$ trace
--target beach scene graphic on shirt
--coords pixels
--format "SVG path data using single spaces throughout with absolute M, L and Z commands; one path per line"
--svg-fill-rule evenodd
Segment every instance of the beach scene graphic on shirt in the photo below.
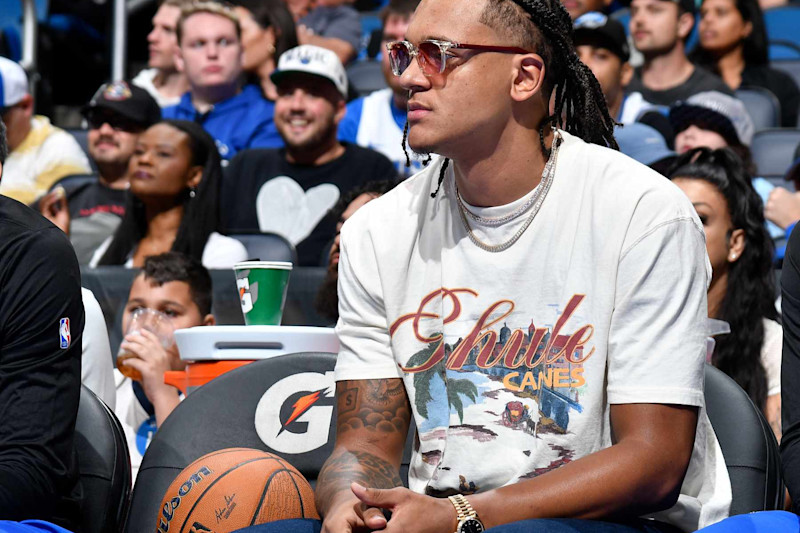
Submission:
M 569 447 L 571 421 L 582 412 L 581 395 L 585 391 L 584 362 L 593 355 L 594 349 L 590 342 L 595 328 L 590 324 L 567 330 L 567 323 L 580 323 L 577 312 L 586 295 L 573 295 L 563 307 L 553 304 L 553 323 L 537 324 L 530 318 L 517 315 L 513 300 L 500 300 L 476 312 L 465 310 L 479 295 L 471 289 L 443 289 L 432 292 L 424 298 L 416 311 L 400 316 L 389 329 L 393 337 L 410 334 L 425 344 L 400 367 L 413 382 L 413 401 L 417 418 L 420 442 L 436 443 L 454 439 L 488 442 L 498 439 L 513 439 L 529 449 L 521 452 L 528 457 L 546 458 L 545 464 L 520 477 L 534 477 L 573 460 L 573 452 Z M 439 465 L 443 450 L 421 446 L 422 460 L 431 465 Z M 425 332 L 425 325 L 436 325 L 441 331 Z M 448 309 L 443 317 L 435 310 Z

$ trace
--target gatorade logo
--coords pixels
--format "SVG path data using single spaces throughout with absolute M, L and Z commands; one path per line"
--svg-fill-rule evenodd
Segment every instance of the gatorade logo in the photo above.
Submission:
M 248 313 L 253 309 L 253 305 L 258 297 L 258 284 L 255 282 L 251 288 L 247 276 L 249 271 L 242 273 L 243 277 L 237 279 L 237 288 L 239 292 L 240 300 L 243 313 Z
M 309 372 L 289 376 L 276 383 L 264 393 L 256 408 L 255 425 L 257 433 L 262 442 L 279 453 L 296 454 L 309 452 L 324 446 L 328 441 L 333 414 L 335 383 L 332 371 L 324 373 Z

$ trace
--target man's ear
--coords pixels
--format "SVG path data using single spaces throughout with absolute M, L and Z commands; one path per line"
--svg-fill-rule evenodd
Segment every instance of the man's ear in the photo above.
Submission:
M 621 68 L 621 86 L 624 90 L 628 86 L 631 80 L 634 73 L 634 69 L 629 62 L 624 62 Z
M 174 58 L 176 70 L 181 73 L 184 73 L 185 69 L 185 64 L 182 53 L 182 50 L 180 46 L 175 48 Z
M 344 98 L 337 100 L 336 107 L 336 111 L 334 117 L 334 122 L 338 125 L 343 118 L 345 117 L 346 113 L 346 104 Z
M 688 38 L 694 26 L 695 22 L 695 18 L 693 14 L 688 12 L 683 12 L 685 13 L 680 14 L 678 22 L 678 35 L 680 39 L 684 41 Z
M 26 94 L 17 104 L 23 111 L 27 117 L 31 117 L 33 115 L 34 103 L 33 97 L 29 94 Z
M 538 94 L 540 94 L 544 83 L 545 73 L 545 69 L 543 59 L 538 54 L 526 54 L 518 56 L 514 60 L 514 78 L 511 89 L 511 95 L 514 100 L 520 102 L 525 101 Z
M 211 326 L 216 325 L 216 320 L 214 315 L 209 313 L 203 319 L 203 326 Z

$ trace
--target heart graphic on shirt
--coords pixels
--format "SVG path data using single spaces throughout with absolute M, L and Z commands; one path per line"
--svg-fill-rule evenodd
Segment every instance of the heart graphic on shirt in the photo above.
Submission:
M 321 184 L 306 191 L 294 180 L 287 176 L 278 176 L 266 182 L 260 189 L 256 199 L 256 208 L 259 227 L 262 232 L 272 232 L 280 234 L 296 245 L 305 239 L 336 203 L 341 195 L 337 186 L 330 184 Z

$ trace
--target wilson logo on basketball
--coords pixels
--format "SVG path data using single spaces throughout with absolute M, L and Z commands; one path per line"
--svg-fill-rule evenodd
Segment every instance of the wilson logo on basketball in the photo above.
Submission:
M 159 519 L 158 532 L 163 533 L 169 532 L 170 524 L 175 515 L 175 511 L 180 505 L 181 499 L 187 496 L 192 490 L 196 486 L 202 482 L 205 477 L 212 474 L 212 470 L 205 466 L 200 468 L 185 481 L 178 489 L 178 494 L 165 503 L 164 502 Z M 201 529 L 196 531 L 205 531 Z
M 333 413 L 335 384 L 333 372 L 319 373 L 310 372 L 289 376 L 276 383 L 265 392 L 258 404 L 255 415 L 255 425 L 257 433 L 262 441 L 272 449 L 278 452 L 290 454 L 305 453 L 324 446 L 328 442 Z

